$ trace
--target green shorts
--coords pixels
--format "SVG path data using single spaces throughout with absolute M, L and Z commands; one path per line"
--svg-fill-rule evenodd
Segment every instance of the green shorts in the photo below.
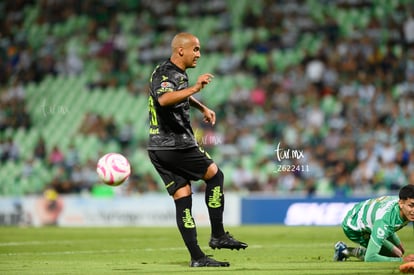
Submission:
M 343 223 L 342 226 L 344 232 L 347 237 L 347 238 L 363 247 L 367 248 L 371 233 L 369 232 L 354 231 L 345 225 L 347 224 Z

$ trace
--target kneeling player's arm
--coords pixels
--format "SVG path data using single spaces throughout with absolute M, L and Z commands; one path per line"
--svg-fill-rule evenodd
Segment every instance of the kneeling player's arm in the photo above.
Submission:
M 393 244 L 397 246 L 401 246 L 401 241 L 397 234 L 395 232 L 394 235 L 393 233 L 389 239 Z
M 403 258 L 395 257 L 389 257 L 381 255 L 380 256 L 380 251 L 385 242 L 381 242 L 381 240 L 374 240 L 371 235 L 367 248 L 364 260 L 366 262 L 401 262 Z M 389 249 L 388 247 L 385 248 Z

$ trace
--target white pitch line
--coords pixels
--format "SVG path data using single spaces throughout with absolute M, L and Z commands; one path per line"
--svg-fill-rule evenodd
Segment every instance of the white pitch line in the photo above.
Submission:
M 67 251 L 45 252 L 19 252 L 3 253 L 5 254 L 0 253 L 0 255 L 12 256 L 33 255 L 60 255 L 83 254 L 102 254 L 125 253 L 131 253 L 139 251 L 146 251 L 150 252 L 159 251 L 174 251 L 187 250 L 184 246 L 182 247 L 148 248 L 138 249 L 140 248 L 134 249 L 128 249 L 106 250 L 105 249 L 99 250 L 85 250 Z M 250 249 L 255 249 L 262 248 L 262 246 L 258 245 L 249 246 Z M 207 249 L 210 247 L 205 247 L 202 249 Z
M 178 251 L 187 249 L 184 246 L 180 247 L 175 247 L 153 248 L 148 248 L 124 249 L 108 250 L 104 249 L 98 250 L 78 250 L 66 251 L 44 252 L 18 252 L 0 253 L 0 255 L 12 256 L 27 255 L 59 255 L 82 254 L 96 254 L 121 253 L 125 253 L 141 251 L 146 251 L 150 252 L 157 251 Z M 287 248 L 302 248 L 311 247 L 316 248 L 320 247 L 323 248 L 330 247 L 334 246 L 330 243 L 308 244 L 278 244 L 277 241 L 271 245 L 249 245 L 248 250 L 255 249 L 265 249 L 263 248 L 271 249 L 276 248 L 280 249 Z M 57 244 L 61 244 L 74 243 L 71 241 L 63 241 L 47 242 L 34 241 L 30 242 L 18 242 L 0 243 L 0 246 L 13 246 L 34 245 Z M 210 249 L 210 247 L 206 246 L 201 248 L 205 250 Z
M 0 247 L 15 246 L 25 246 L 34 245 L 32 246 L 39 245 L 62 244 L 69 244 L 80 243 L 91 242 L 95 242 L 98 240 L 94 239 L 85 239 L 79 240 L 73 239 L 75 240 L 66 240 L 46 241 L 34 241 L 14 242 L 0 242 Z M 117 239 L 117 242 L 124 242 L 131 243 L 131 241 L 135 241 L 132 239 Z

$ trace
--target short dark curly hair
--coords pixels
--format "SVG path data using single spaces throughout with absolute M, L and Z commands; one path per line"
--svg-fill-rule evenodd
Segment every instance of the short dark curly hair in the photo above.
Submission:
M 400 189 L 399 193 L 399 197 L 401 200 L 405 200 L 411 198 L 409 199 L 414 199 L 414 185 L 412 184 L 408 184 Z

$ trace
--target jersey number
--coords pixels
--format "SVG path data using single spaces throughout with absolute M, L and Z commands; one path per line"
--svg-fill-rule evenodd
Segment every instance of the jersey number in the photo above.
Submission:
M 384 230 L 382 228 L 378 228 L 377 231 L 377 238 L 381 239 L 384 238 L 385 234 Z
M 157 134 L 159 133 L 158 126 L 157 116 L 156 111 L 154 105 L 153 99 L 150 95 L 148 104 L 149 108 L 149 112 L 150 128 L 150 134 Z

